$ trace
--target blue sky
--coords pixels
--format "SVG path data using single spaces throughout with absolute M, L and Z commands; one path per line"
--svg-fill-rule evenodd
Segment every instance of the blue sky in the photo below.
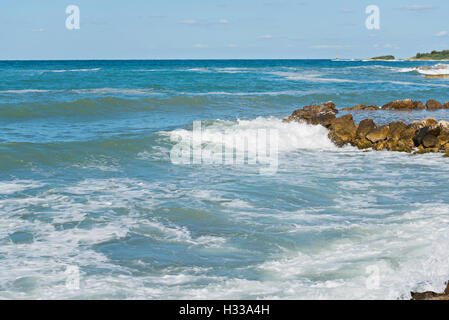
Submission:
M 449 49 L 449 0 L 369 0 L 341 0 L 337 1 L 309 0 L 132 0 L 125 1 L 110 0 L 0 0 L 0 59 L 164 59 L 311 58 L 362 58 L 386 54 L 392 54 L 400 58 L 413 56 L 418 51 Z M 66 7 L 72 4 L 80 7 L 80 30 L 69 30 L 65 28 Z M 369 5 L 377 5 L 380 9 L 380 30 L 368 30 L 365 26 L 366 15 L 365 8 Z

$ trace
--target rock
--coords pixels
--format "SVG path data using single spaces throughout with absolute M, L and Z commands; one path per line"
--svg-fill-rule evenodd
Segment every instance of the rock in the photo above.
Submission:
M 378 110 L 381 109 L 377 106 L 375 105 L 369 105 L 369 106 L 362 104 L 360 104 L 353 107 L 349 107 L 341 109 L 344 110 L 358 110 L 371 111 Z
M 338 113 L 338 109 L 337 111 L 335 104 L 331 101 L 327 101 L 329 102 L 322 103 L 320 106 L 320 112 L 329 112 Z
M 414 147 L 414 143 L 412 139 L 413 138 L 409 138 L 405 137 L 401 138 L 397 141 L 391 140 L 388 141 L 388 149 L 392 151 L 405 152 L 411 153 Z
M 441 109 L 443 108 L 442 104 L 435 100 L 431 99 L 432 100 L 428 100 L 426 104 L 426 108 L 429 110 L 436 110 Z
M 446 102 L 443 106 L 444 109 L 449 109 L 449 102 Z
M 445 290 L 444 293 L 437 293 L 430 291 L 425 292 L 421 293 L 411 292 L 412 301 L 413 300 L 449 300 L 449 281 Z
M 427 126 L 437 126 L 438 122 L 435 119 L 431 118 L 426 118 L 423 122 L 424 125 Z
M 404 100 L 399 100 L 393 101 L 383 106 L 382 105 L 382 109 L 387 110 L 410 110 L 425 109 L 425 106 L 420 102 L 413 101 L 410 99 L 402 99 Z
M 443 146 L 449 143 L 449 127 L 447 127 L 444 125 L 439 124 L 440 133 L 439 134 L 437 137 L 441 146 Z
M 414 136 L 413 139 L 415 143 L 415 146 L 419 146 L 419 145 L 423 144 L 423 140 L 427 135 L 438 136 L 440 132 L 440 128 L 437 126 L 424 126 L 416 131 Z
M 371 141 L 370 141 L 365 138 L 359 138 L 355 140 L 355 144 L 358 148 L 362 150 L 370 148 L 372 148 L 373 145 Z
M 449 129 L 449 122 L 447 121 L 442 120 L 437 123 L 437 124 L 440 128 Z
M 435 136 L 431 134 L 428 134 L 423 138 L 422 143 L 425 148 L 438 148 L 439 150 L 440 144 L 439 139 Z
M 439 152 L 439 149 L 437 148 L 423 148 L 419 150 L 418 150 L 412 153 L 415 154 L 419 154 L 434 153 Z
M 406 130 L 407 126 L 404 122 L 400 121 L 396 121 L 398 122 L 393 122 L 389 124 L 389 132 L 387 138 L 396 141 L 400 139 L 401 137 L 402 132 L 403 132 Z
M 367 136 L 366 134 L 366 139 L 367 139 L 373 143 L 378 143 L 376 142 L 382 141 L 386 139 L 388 134 L 389 134 L 389 127 L 387 126 L 380 126 L 368 132 Z
M 379 141 L 373 145 L 373 149 L 377 151 L 380 151 L 386 149 L 387 147 L 388 146 L 386 141 L 382 140 L 380 141 Z
M 326 127 L 330 126 L 333 119 L 335 119 L 337 113 L 338 113 L 333 102 L 327 102 L 320 105 L 312 105 L 306 106 L 301 109 L 298 109 L 293 112 L 290 117 L 283 120 L 285 122 L 289 122 L 293 121 L 300 122 L 304 122 L 316 125 L 320 124 Z
M 348 114 L 341 117 L 334 119 L 331 124 L 329 128 L 330 129 L 329 138 L 338 146 L 342 146 L 349 143 L 353 143 L 356 133 L 357 128 L 354 123 L 353 118 L 351 114 Z
M 367 133 L 376 128 L 376 126 L 373 120 L 369 118 L 367 119 L 365 119 L 360 122 L 358 127 L 356 133 L 357 138 L 363 139 L 366 137 Z
M 314 125 L 318 125 L 319 124 L 327 128 L 328 127 L 330 126 L 332 122 L 336 117 L 337 116 L 333 113 L 320 113 L 320 114 L 311 118 L 309 123 Z

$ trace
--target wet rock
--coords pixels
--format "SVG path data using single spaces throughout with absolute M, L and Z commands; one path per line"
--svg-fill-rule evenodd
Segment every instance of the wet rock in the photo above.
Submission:
M 382 141 L 386 139 L 388 134 L 389 134 L 389 127 L 387 126 L 380 126 L 368 132 L 367 136 L 366 134 L 366 139 L 372 142 L 372 143 L 376 143 L 380 141 Z
M 373 145 L 373 149 L 377 151 L 381 151 L 382 150 L 387 149 L 388 143 L 387 145 L 387 141 L 381 140 L 383 141 L 379 141 Z
M 372 148 L 373 145 L 371 141 L 370 141 L 365 138 L 359 138 L 355 140 L 355 144 L 358 148 L 362 150 L 370 148 Z
M 440 121 L 438 125 L 440 132 L 438 136 L 437 136 L 441 147 L 443 147 L 442 149 L 447 149 L 443 146 L 448 145 L 449 148 L 449 126 L 445 125 L 448 124 L 446 121 Z
M 421 128 L 417 130 L 416 130 L 415 134 L 413 138 L 414 141 L 416 146 L 422 145 L 424 139 L 427 135 L 438 136 L 440 132 L 440 128 L 437 126 L 425 126 Z
M 396 141 L 394 140 L 388 140 L 387 145 L 388 143 L 387 148 L 392 151 L 402 152 L 406 152 L 411 153 L 414 147 L 414 143 L 412 139 L 413 138 L 404 137 Z
M 425 109 L 425 107 L 422 103 L 422 102 L 413 101 L 410 99 L 402 99 L 404 100 L 399 100 L 393 101 L 383 106 L 382 105 L 382 109 L 387 110 L 414 110 Z
M 369 132 L 376 128 L 376 125 L 372 119 L 368 118 L 369 119 L 365 119 L 360 122 L 356 132 L 356 137 L 360 139 L 364 139 L 368 133 Z
M 431 134 L 427 134 L 423 139 L 422 143 L 425 148 L 438 148 L 439 150 L 440 144 L 439 139 L 435 136 Z
M 421 293 L 411 292 L 412 301 L 413 300 L 449 300 L 449 281 L 445 290 L 444 293 L 437 293 L 430 291 L 425 292 Z
M 401 138 L 401 134 L 407 129 L 407 125 L 404 122 L 400 121 L 396 121 L 398 122 L 393 122 L 389 124 L 389 132 L 387 136 L 388 139 L 393 139 L 391 140 L 396 141 L 400 139 Z
M 317 125 L 319 124 L 324 126 L 329 127 L 333 119 L 335 119 L 338 112 L 333 102 L 327 102 L 320 105 L 321 106 L 315 105 L 306 106 L 301 109 L 295 110 L 291 115 L 291 116 L 283 120 L 285 122 L 289 122 L 293 121 L 300 122 L 305 122 L 309 124 Z
M 353 107 L 349 107 L 341 109 L 344 110 L 358 110 L 371 111 L 378 110 L 381 109 L 377 106 L 375 105 L 369 105 L 369 106 L 362 104 L 360 104 Z
M 439 148 L 423 148 L 418 150 L 414 152 L 412 153 L 414 154 L 419 154 L 434 153 L 439 152 Z
M 353 118 L 351 114 L 348 114 L 341 117 L 334 119 L 331 124 L 329 128 L 330 129 L 329 138 L 338 146 L 344 146 L 345 144 L 352 143 L 356 135 L 357 128 L 354 123 Z
M 443 105 L 437 101 L 433 99 L 429 100 L 428 100 L 426 104 L 426 108 L 429 110 L 435 110 L 442 109 L 443 107 Z
M 449 109 L 449 102 L 446 102 L 443 106 L 444 109 Z

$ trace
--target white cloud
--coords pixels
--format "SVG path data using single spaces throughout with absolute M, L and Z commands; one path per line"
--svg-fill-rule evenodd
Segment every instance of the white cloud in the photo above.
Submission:
M 32 32 L 43 32 L 46 30 L 42 28 L 39 29 L 33 29 Z
M 433 36 L 440 37 L 447 36 L 449 34 L 448 31 L 441 31 L 437 33 Z
M 261 39 L 271 39 L 274 37 L 270 34 L 264 34 L 266 35 L 262 35 L 257 38 Z
M 205 44 L 196 44 L 192 46 L 195 48 L 206 48 L 209 46 Z
M 351 13 L 354 11 L 352 9 L 348 9 L 347 8 L 343 9 L 343 12 L 346 13 Z
M 217 22 L 220 24 L 227 24 L 230 22 L 226 19 L 221 19 Z
M 228 47 L 231 48 L 235 48 L 238 46 L 235 44 L 229 44 Z

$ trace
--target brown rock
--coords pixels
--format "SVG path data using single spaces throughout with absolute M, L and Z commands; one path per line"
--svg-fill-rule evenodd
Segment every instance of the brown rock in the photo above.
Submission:
M 443 106 L 444 109 L 449 109 L 449 102 L 446 102 Z
M 406 110 L 425 109 L 424 105 L 420 102 L 413 101 L 410 99 L 402 99 L 404 100 L 399 100 L 393 101 L 383 106 L 382 105 L 382 109 L 389 110 Z
M 438 124 L 438 123 L 435 119 L 431 118 L 426 118 L 423 122 L 424 125 L 427 126 L 437 126 Z
M 437 293 L 430 291 L 425 292 L 421 293 L 411 292 L 412 300 L 449 300 L 449 282 L 444 292 L 445 293 Z
M 327 102 L 320 105 L 321 106 L 315 105 L 306 106 L 301 109 L 298 109 L 293 112 L 290 117 L 283 120 L 285 122 L 297 121 L 298 122 L 305 122 L 311 124 L 321 124 L 324 126 L 329 126 L 331 122 L 335 117 L 335 114 L 338 113 L 333 102 Z
M 419 150 L 418 150 L 412 153 L 415 154 L 419 154 L 434 153 L 439 152 L 439 149 L 437 148 L 423 148 Z
M 370 148 L 373 146 L 372 142 L 368 140 L 365 138 L 359 138 L 355 140 L 355 144 L 358 148 L 362 150 Z
M 428 134 L 423 138 L 422 143 L 425 148 L 438 148 L 439 150 L 440 144 L 439 139 L 435 136 L 431 134 Z
M 361 121 L 358 127 L 356 132 L 356 136 L 361 139 L 366 137 L 367 133 L 376 128 L 376 126 L 373 120 L 369 118 Z
M 415 146 L 418 146 L 423 144 L 423 140 L 428 134 L 430 135 L 434 135 L 436 134 L 431 134 L 436 132 L 431 132 L 436 130 L 436 128 L 429 126 L 425 126 L 421 128 L 417 130 L 416 130 L 413 140 L 415 144 Z
M 366 134 L 366 139 L 367 139 L 373 143 L 378 143 L 376 142 L 382 141 L 386 139 L 389 132 L 389 127 L 387 126 L 380 126 L 368 132 L 367 136 Z
M 395 141 L 400 139 L 401 138 L 401 134 L 406 130 L 407 126 L 404 122 L 400 121 L 396 121 L 398 122 L 393 122 L 389 124 L 389 133 L 387 137 L 389 139 L 395 140 Z
M 370 111 L 379 110 L 380 108 L 378 106 L 374 105 L 369 105 L 369 106 L 362 104 L 360 104 L 353 107 L 349 107 L 341 109 L 344 110 L 359 110 Z
M 442 104 L 435 100 L 431 99 L 432 100 L 428 100 L 426 104 L 426 108 L 429 110 L 434 110 L 441 109 L 443 108 Z
M 380 151 L 386 149 L 388 145 L 386 141 L 382 140 L 380 141 L 379 141 L 373 145 L 373 149 L 377 151 Z
M 337 111 L 335 104 L 331 101 L 323 103 L 320 106 L 320 112 L 329 112 L 338 113 L 338 109 Z
M 400 139 L 396 141 L 392 140 L 388 140 L 388 149 L 392 151 L 404 152 L 408 152 L 408 153 L 412 152 L 412 151 L 414 147 L 414 143 L 412 139 L 410 138 L 404 137 L 406 138 L 400 138 Z
M 341 117 L 334 119 L 331 124 L 329 128 L 330 129 L 329 138 L 338 146 L 342 146 L 348 143 L 352 143 L 355 137 L 356 132 L 357 128 L 353 122 L 353 118 L 351 114 L 348 114 Z

